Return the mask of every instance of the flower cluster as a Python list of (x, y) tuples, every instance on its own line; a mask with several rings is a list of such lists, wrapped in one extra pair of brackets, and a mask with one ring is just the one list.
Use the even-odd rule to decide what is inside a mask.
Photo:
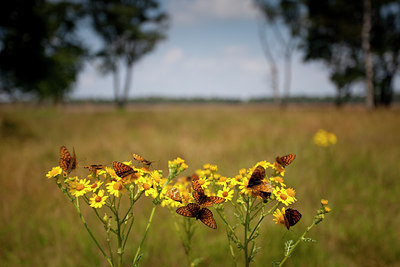
[[(145, 166), (135, 166), (132, 161), (114, 162), (112, 167), (101, 165), (95, 165), (83, 166), (90, 171), (82, 177), (69, 175), (79, 167), (74, 150), (72, 156), (63, 145), (60, 151), (60, 166), (53, 167), (45, 176), (49, 179), (53, 179), (64, 194), (71, 200), (88, 232), (111, 266), (115, 266), (113, 255), (109, 244), (109, 256), (102, 248), (88, 227), (81, 213), (79, 202), (81, 198), (88, 206), (92, 207), (96, 215), (104, 225), (109, 243), (109, 233), (116, 234), (118, 242), (118, 266), (122, 266), (122, 256), (126, 242), (134, 221), (133, 206), (143, 195), (152, 199), (154, 205), (142, 240), (138, 248), (133, 262), (136, 267), (141, 256), (141, 248), (145, 239), (157, 206), (167, 207), (179, 214), (183, 215), (186, 235), (185, 250), (190, 250), (190, 240), (193, 235), (192, 218), (198, 219), (212, 229), (218, 228), (212, 212), (209, 208), (213, 207), (224, 222), (229, 243), (235, 243), (237, 248), (244, 251), (246, 266), (254, 257), (258, 250), (250, 250), (250, 241), (255, 248), (255, 240), (259, 235), (260, 224), (265, 217), (273, 213), (273, 219), (276, 224), (284, 225), (288, 229), (296, 224), (302, 217), (300, 212), (287, 206), (296, 203), (296, 191), (291, 187), (287, 187), (284, 179), (285, 169), (297, 156), (291, 153), (282, 157), (277, 157), (275, 162), (261, 161), (250, 167), (240, 169), (234, 177), (229, 177), (222, 175), (218, 172), (218, 166), (208, 163), (189, 176), (177, 177), (181, 172), (185, 171), (188, 167), (184, 160), (179, 157), (168, 162), (169, 175), (164, 178), (162, 170), (151, 170), (150, 166), (152, 162), (144, 159), (137, 154), (133, 154), (134, 160)], [(314, 221), (314, 225), (323, 220), (326, 213), (330, 212), (328, 201), (323, 199)], [(336, 143), (336, 136), (321, 130), (314, 139), (321, 143)], [(239, 223), (230, 224), (225, 213), (225, 206), (230, 204), (235, 211), (235, 216)], [(244, 240), (240, 240), (235, 229), (242, 224), (245, 235)], [(122, 212), (120, 208), (121, 199), (127, 199), (130, 205), (128, 209)], [(108, 208), (111, 216), (106, 214), (102, 218), (97, 211), (102, 208)], [(230, 250), (234, 259), (235, 257), (232, 246)], [(285, 205), (282, 209), (278, 209), (280, 205)], [(269, 209), (265, 207), (272, 204)]]
[(313, 140), (314, 142), (317, 146), (326, 147), (333, 145), (337, 143), (337, 138), (335, 134), (333, 133), (328, 132), (322, 129), (321, 129), (317, 131), (317, 132), (314, 136)]

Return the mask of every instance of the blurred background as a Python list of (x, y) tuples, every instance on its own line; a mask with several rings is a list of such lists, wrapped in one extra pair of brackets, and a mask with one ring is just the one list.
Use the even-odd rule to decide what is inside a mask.
[[(397, 266), (400, 261), (400, 210), (397, 199), (399, 194), (400, 124), (398, 103), (400, 90), (400, 2), (387, 0), (329, 1), (250, 0), (82, 1), (19, 0), (3, 1), (0, 5), (0, 253), (0, 266), (107, 266), (87, 234), (72, 206), (53, 183), (45, 178), (47, 171), (58, 164), (60, 145), (76, 150), (79, 166), (129, 160), (132, 152), (154, 161), (154, 168), (167, 171), (167, 161), (180, 156), (190, 165), (185, 175), (189, 175), (206, 163), (217, 164), (222, 175), (231, 176), (261, 160), (273, 161), (276, 156), (294, 153), (298, 156), (286, 173), (286, 184), (296, 188), (298, 202), (294, 206), (304, 214), (302, 220), (289, 231), (274, 225), (271, 219), (265, 223), (259, 243), (262, 248), (254, 265), (261, 266), (282, 259), (285, 240), (296, 238), (310, 224), (322, 198), (327, 198), (333, 212), (309, 234), (317, 243), (301, 244), (288, 263), (297, 266)], [(178, 216), (160, 207), (146, 244), (143, 265), (181, 266), (185, 264), (183, 247), (172, 227)], [(196, 234), (195, 254), (204, 259), (200, 266), (219, 266), (226, 263), (229, 254), (222, 222), (217, 219), (219, 228), (215, 234), (199, 224)], [(135, 251), (152, 205), (150, 199), (143, 199), (137, 207), (132, 244), (128, 245), (127, 257)], [(338, 143), (329, 147), (320, 147), (313, 142), (313, 136), (320, 128), (336, 134)], [(86, 209), (87, 220), (95, 227), (93, 213)], [(76, 175), (86, 175), (85, 170), (77, 169)], [(103, 228), (99, 226), (96, 233), (101, 237)], [(165, 239), (172, 243), (165, 247)]]

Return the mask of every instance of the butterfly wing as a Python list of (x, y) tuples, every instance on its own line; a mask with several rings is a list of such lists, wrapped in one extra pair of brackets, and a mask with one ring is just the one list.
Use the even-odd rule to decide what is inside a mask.
[(200, 207), (198, 204), (192, 203), (190, 203), (186, 206), (181, 207), (176, 210), (177, 213), (183, 216), (190, 217), (196, 217), (199, 215)]
[(262, 179), (266, 178), (265, 177), (265, 168), (260, 165), (259, 164), (253, 172), (249, 180), (248, 185), (247, 187), (251, 188), (262, 183)]
[(267, 200), (270, 196), (273, 190), (272, 186), (267, 182), (266, 181), (262, 181), (262, 183), (258, 185), (252, 187), (252, 190), (256, 191), (260, 197), (264, 199), (265, 200)]
[(202, 222), (209, 227), (213, 229), (216, 229), (217, 227), (217, 225), (212, 213), (209, 209), (205, 208), (202, 208), (199, 212), (198, 219)]
[(286, 167), (287, 166), (293, 162), (296, 156), (295, 154), (289, 154), (287, 155), (286, 155), (282, 157), (277, 157), (276, 160), (282, 167)]
[(287, 228), (288, 229), (292, 226), (293, 226), (300, 220), (302, 216), (300, 212), (294, 209), (289, 208), (285, 210), (285, 214), (284, 217), (285, 221), (285, 225)]
[(175, 187), (171, 188), (171, 189), (167, 191), (167, 196), (171, 199), (178, 202), (182, 203), (182, 198), (179, 191), (176, 187)]
[(200, 195), (204, 195), (204, 191), (201, 186), (199, 182), (199, 180), (194, 180), (193, 182), (192, 180), (192, 185), (194, 190), (198, 192)]
[(133, 153), (132, 154), (133, 158), (137, 161), (144, 164), (149, 166), (149, 164), (150, 166), (152, 162), (145, 159), (141, 156), (137, 154)]
[(73, 155), (72, 157), (68, 150), (65, 146), (61, 146), (60, 151), (60, 157), (59, 162), (60, 166), (63, 170), (69, 174), (69, 173), (77, 167), (77, 161), (75, 151), (73, 148)]
[(136, 173), (136, 171), (132, 168), (129, 166), (120, 162), (114, 161), (113, 163), (113, 167), (116, 174), (118, 176), (122, 178), (124, 178), (132, 174)]

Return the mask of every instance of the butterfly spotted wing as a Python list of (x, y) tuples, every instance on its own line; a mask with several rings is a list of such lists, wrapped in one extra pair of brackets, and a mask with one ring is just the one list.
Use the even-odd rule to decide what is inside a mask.
[(285, 226), (287, 227), (288, 230), (291, 226), (293, 226), (300, 220), (302, 216), (300, 212), (294, 209), (289, 208), (285, 210), (284, 218), (285, 222)]
[(203, 193), (197, 192), (199, 191), (196, 191), (192, 192), (193, 197), (198, 204), (206, 207), (210, 207), (215, 204), (219, 204), (225, 202), (225, 199), (221, 197), (215, 196), (208, 196)]
[(96, 170), (100, 170), (105, 168), (106, 167), (105, 165), (97, 164), (93, 164), (91, 165), (83, 166), (83, 168), (85, 168), (89, 169), (90, 172), (95, 172)]
[(280, 164), (282, 167), (286, 167), (287, 166), (291, 163), (292, 163), (296, 156), (295, 154), (289, 154), (287, 155), (286, 155), (282, 157), (276, 157), (276, 162)]
[(271, 196), (273, 189), (271, 185), (267, 182), (266, 181), (262, 181), (262, 183), (258, 185), (252, 187), (250, 188), (254, 190), (253, 191), (257, 192), (257, 195), (261, 197), (262, 199), (266, 200)]
[(190, 203), (186, 206), (184, 206), (177, 209), (176, 212), (181, 215), (188, 217), (193, 217), (200, 220), (201, 221), (210, 228), (215, 229), (217, 228), (216, 222), (211, 211), (209, 209), (205, 208), (201, 208), (199, 204), (194, 203)]
[(124, 178), (132, 174), (136, 173), (136, 171), (132, 168), (129, 166), (120, 162), (114, 161), (113, 163), (113, 167), (116, 174), (118, 176), (121, 178)]
[(61, 168), (68, 174), (77, 167), (77, 161), (75, 153), (75, 151), (73, 148), (73, 153), (72, 157), (71, 155), (65, 146), (61, 146), (60, 151), (60, 156), (59, 163)]
[(153, 163), (152, 162), (145, 159), (141, 156), (137, 154), (133, 153), (132, 154), (133, 158), (137, 161), (145, 165), (149, 166)]
[(194, 203), (190, 203), (186, 206), (184, 206), (177, 209), (176, 212), (181, 215), (188, 217), (195, 217), (199, 214), (200, 208), (200, 207), (198, 204)]
[(255, 186), (262, 184), (262, 181), (265, 177), (265, 168), (260, 165), (258, 165), (253, 172), (250, 178), (247, 186), (248, 188), (252, 188)]
[(195, 218), (200, 219), (201, 223), (202, 222), (209, 227), (213, 229), (216, 229), (217, 227), (217, 225), (212, 213), (209, 209), (205, 208), (201, 208), (203, 209), (200, 209), (198, 216)]
[(193, 185), (193, 189), (196, 190), (192, 192), (192, 195), (195, 200), (198, 204), (203, 206), (210, 207), (215, 204), (219, 204), (224, 202), (225, 200), (224, 198), (216, 196), (207, 196), (201, 186), (198, 180), (194, 180), (192, 183)]
[(176, 201), (182, 203), (182, 198), (179, 191), (176, 187), (175, 187), (171, 188), (171, 189), (167, 191), (167, 196), (171, 199)]

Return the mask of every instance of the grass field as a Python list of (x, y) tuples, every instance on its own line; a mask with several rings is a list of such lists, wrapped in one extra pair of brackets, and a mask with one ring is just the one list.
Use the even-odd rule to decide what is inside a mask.
[[(0, 266), (108, 266), (86, 232), (74, 209), (54, 183), (45, 177), (46, 172), (58, 164), (59, 146), (65, 145), (76, 150), (79, 164), (101, 163), (110, 165), (114, 160), (129, 160), (133, 151), (155, 161), (154, 167), (167, 173), (167, 161), (179, 156), (185, 159), (190, 168), (184, 174), (189, 175), (206, 163), (218, 164), (221, 175), (233, 176), (242, 168), (247, 168), (261, 160), (273, 161), (276, 156), (294, 152), (298, 157), (285, 173), (285, 183), (296, 188), (298, 201), (294, 206), (303, 213), (302, 221), (288, 231), (283, 227), (273, 224), (271, 216), (263, 223), (262, 236), (258, 240), (261, 250), (253, 266), (269, 266), (273, 260), (282, 260), (284, 242), (289, 239), (294, 239), (311, 224), (321, 198), (326, 198), (333, 210), (322, 223), (316, 226), (308, 236), (318, 241), (314, 243), (302, 243), (288, 262), (288, 266), (400, 266), (400, 181), (400, 110), (380, 110), (370, 113), (360, 108), (345, 108), (340, 110), (330, 107), (292, 107), (281, 109), (260, 105), (176, 105), (152, 105), (130, 108), (123, 112), (108, 108), (87, 107), (41, 108), (18, 108), (6, 106), (0, 107), (0, 226)], [(185, 266), (186, 262), (182, 246), (172, 223), (180, 217), (160, 207), (157, 211), (146, 244), (142, 266)], [(194, 245), (194, 256), (205, 258), (201, 266), (233, 266), (225, 240), (225, 232), (222, 221), (217, 218), (218, 229), (214, 232), (198, 222)], [(126, 258), (132, 258), (148, 219), (152, 202), (144, 197), (135, 208), (136, 219), (131, 240), (127, 247)], [(317, 147), (312, 141), (314, 133), (321, 128), (337, 134), (338, 144), (328, 148)], [(96, 222), (89, 209), (85, 212), (89, 224)], [(103, 233), (100, 225), (95, 231), (98, 236)]]

